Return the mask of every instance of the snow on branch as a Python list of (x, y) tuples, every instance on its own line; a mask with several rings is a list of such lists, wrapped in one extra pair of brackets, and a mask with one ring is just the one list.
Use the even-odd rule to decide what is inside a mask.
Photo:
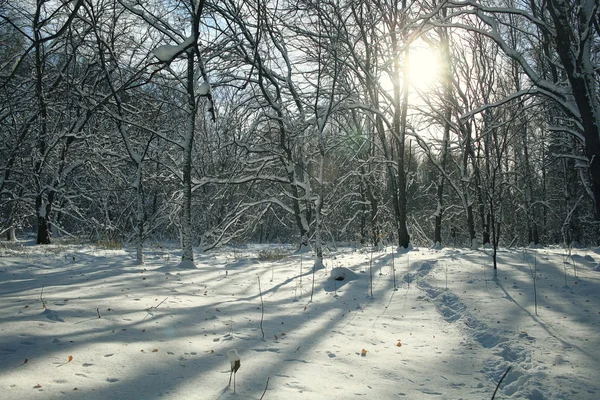
[(176, 57), (183, 53), (195, 43), (195, 38), (192, 36), (187, 38), (181, 43), (177, 45), (164, 45), (160, 46), (153, 50), (153, 53), (161, 62), (168, 63), (172, 62)]

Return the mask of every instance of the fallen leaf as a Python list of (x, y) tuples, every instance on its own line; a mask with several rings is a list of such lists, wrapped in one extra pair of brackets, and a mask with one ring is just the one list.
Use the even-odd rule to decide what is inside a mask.
[(401, 347), (402, 345), (403, 344), (399, 341), (397, 344), (397, 347)]
[(159, 351), (158, 348), (155, 348), (151, 351), (154, 352), (158, 352)]
[(25, 357), (24, 364), (28, 363), (28, 359), (26, 358)]
[(361, 354), (361, 356), (364, 356), (362, 357), (366, 356), (367, 352), (367, 351), (366, 349), (362, 349)]
[(77, 391), (78, 389), (76, 386), (74, 389), (73, 387), (73, 391)]
[(25, 305), (24, 308), (29, 308), (29, 305)]
[(39, 383), (32, 388), (41, 388), (42, 387)]
[(275, 340), (278, 340), (278, 336), (275, 334), (274, 333)]
[(144, 350), (142, 349), (139, 351), (144, 352)]
[(69, 355), (68, 358), (68, 362), (71, 362), (73, 360), (73, 356), (71, 355)]

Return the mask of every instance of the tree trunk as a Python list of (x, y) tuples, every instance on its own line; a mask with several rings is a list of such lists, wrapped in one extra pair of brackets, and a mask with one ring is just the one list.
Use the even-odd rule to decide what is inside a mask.
[(183, 164), (182, 168), (183, 182), (183, 191), (181, 224), (182, 228), (182, 261), (188, 261), (193, 263), (194, 259), (193, 252), (192, 225), (191, 213), (192, 185), (191, 175), (192, 165), (192, 153), (196, 121), (196, 103), (194, 85), (194, 68), (195, 66), (193, 49), (187, 52), (188, 57), (187, 61), (187, 86), (188, 108), (188, 122), (183, 151)]
[(597, 81), (597, 72), (592, 61), (592, 47), (595, 46), (593, 33), (595, 17), (592, 13), (597, 11), (597, 2), (593, 0), (581, 0), (580, 6), (575, 9), (577, 21), (575, 25), (569, 18), (573, 14), (571, 2), (560, 0), (550, 0), (547, 5), (553, 20), (556, 31), (556, 49), (571, 85), (573, 96), (580, 114), (581, 123), (585, 140), (585, 154), (588, 159), (592, 190), (595, 206), (595, 220), (600, 221), (600, 100), (598, 96)]
[(139, 266), (140, 265), (144, 264), (143, 246), (145, 234), (145, 222), (144, 201), (144, 197), (143, 193), (141, 179), (142, 181), (142, 165), (141, 160), (137, 167), (138, 167), (136, 182), (137, 183), (136, 192), (136, 254), (136, 260)]
[[(444, 113), (444, 129), (442, 141), (442, 145), (440, 165), (442, 170), (445, 171), (446, 167), (448, 152), (449, 136), (451, 127), (452, 107), (452, 60), (449, 48), (449, 38), (446, 28), (440, 32), (441, 44), (440, 42), (443, 62), (443, 68), (442, 75), (444, 91), (444, 96), (446, 103), (446, 109)], [(434, 244), (442, 244), (442, 237), (441, 232), (442, 228), (443, 208), (443, 199), (445, 174), (441, 172), (438, 180), (436, 193), (437, 205), (435, 217)], [(447, 13), (446, 8), (442, 8), (442, 16), (445, 17)]]
[(37, 227), (37, 237), (36, 244), (51, 244), (51, 235), (49, 218), (48, 216), (51, 210), (51, 204), (44, 201), (43, 194), (39, 194), (36, 198), (36, 205)]
[[(394, 90), (394, 97), (395, 101), (394, 108), (394, 118), (393, 125), (396, 144), (397, 167), (396, 184), (396, 192), (397, 201), (395, 206), (398, 238), (398, 243), (399, 247), (408, 248), (410, 244), (410, 238), (407, 227), (406, 198), (406, 184), (405, 161), (405, 141), (407, 126), (407, 119), (409, 84), (410, 77), (409, 68), (409, 51), (408, 48), (405, 52), (403, 71), (402, 103), (400, 107), (400, 91), (399, 84), (396, 84)], [(399, 62), (396, 58), (394, 61), (394, 71), (398, 76), (400, 72)]]
[(14, 226), (10, 226), (12, 227), (9, 227), (6, 233), (7, 233), (6, 240), (9, 241), (16, 241), (15, 227)]

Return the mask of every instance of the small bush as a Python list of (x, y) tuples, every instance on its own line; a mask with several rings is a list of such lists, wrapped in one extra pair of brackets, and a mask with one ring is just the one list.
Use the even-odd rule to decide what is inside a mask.
[(114, 239), (101, 239), (103, 240), (98, 240), (97, 245), (97, 247), (105, 249), (114, 250), (118, 250), (122, 249), (122, 242)]
[(278, 261), (284, 258), (289, 254), (282, 249), (263, 249), (258, 252), (258, 259), (261, 261)]
[(68, 246), (73, 245), (78, 246), (84, 244), (85, 242), (81, 237), (77, 236), (72, 236), (74, 237), (65, 237), (57, 238), (53, 239), (53, 243), (59, 245)]

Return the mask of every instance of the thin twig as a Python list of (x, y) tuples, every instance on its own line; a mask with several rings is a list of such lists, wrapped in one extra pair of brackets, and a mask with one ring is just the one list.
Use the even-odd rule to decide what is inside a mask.
[(268, 385), (270, 377), (268, 377), (266, 383), (266, 385), (264, 391), (259, 400), (262, 400), (268, 388)]
[(392, 268), (393, 278), (394, 290), (397, 290), (396, 278), (395, 263), (394, 248), (392, 245), (392, 253), (391, 251), (392, 259)]
[(101, 317), (101, 315), (99, 311), (99, 308), (96, 309), (98, 316), (99, 320)]
[(40, 300), (41, 300), (43, 305), (43, 309), (46, 309), (46, 307), (45, 300), (44, 302), (42, 295), (43, 297), (43, 292), (45, 284), (44, 286), (43, 284), (40, 295)]
[(159, 309), (157, 308), (169, 298), (167, 297), (155, 306), (151, 306), (148, 310), (155, 309)]
[(370, 292), (371, 298), (374, 298), (373, 293), (373, 274), (372, 267), (373, 261), (374, 245), (371, 249), (370, 259), (369, 266), (369, 276)]
[(491, 399), (492, 400), (494, 400), (496, 394), (502, 382), (511, 369), (513, 367), (509, 366), (505, 373), (503, 375), (498, 383)]
[(262, 340), (264, 340), (265, 336), (264, 330), (263, 330), (264, 310), (264, 304), (263, 300), (261, 287), (260, 282), (260, 277), (258, 277), (258, 282), (259, 292), (261, 303), (261, 317), (260, 326), (262, 334)]
[(158, 305), (154, 307), (156, 309), (169, 298), (167, 297), (162, 301), (158, 304)]

